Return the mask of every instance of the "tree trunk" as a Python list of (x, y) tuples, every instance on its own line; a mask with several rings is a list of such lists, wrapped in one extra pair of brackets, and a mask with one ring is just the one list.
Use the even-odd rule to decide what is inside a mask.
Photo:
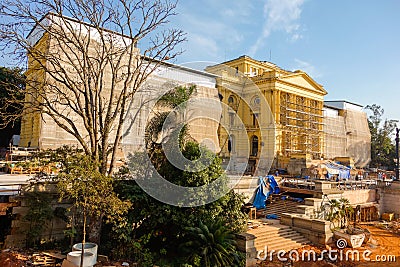
[(88, 227), (87, 238), (89, 242), (92, 242), (97, 244), (100, 245), (100, 241), (102, 226), (102, 221), (103, 215), (99, 216), (91, 216), (90, 218), (90, 222)]

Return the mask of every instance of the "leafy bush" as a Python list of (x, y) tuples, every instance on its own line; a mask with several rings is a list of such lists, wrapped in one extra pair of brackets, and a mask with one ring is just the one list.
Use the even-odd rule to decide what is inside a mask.
[(234, 235), (230, 229), (225, 224), (221, 219), (213, 222), (209, 222), (205, 225), (201, 220), (198, 227), (188, 227), (187, 229), (186, 237), (189, 241), (182, 243), (180, 247), (184, 253), (188, 254), (188, 261), (193, 264), (193, 266), (215, 267), (232, 266), (235, 264), (239, 264), (239, 256), (236, 250), (236, 242), (234, 239)]
[(29, 222), (29, 228), (27, 232), (27, 247), (36, 246), (40, 243), (40, 239), (43, 232), (48, 222), (53, 219), (54, 215), (51, 203), (53, 199), (51, 194), (46, 192), (38, 192), (34, 191), (25, 193), (26, 200), (28, 209), (27, 214), (22, 219)]
[[(181, 266), (187, 262), (187, 254), (180, 249), (180, 244), (188, 242), (188, 229), (198, 226), (200, 221), (206, 222), (223, 221), (225, 231), (233, 233), (243, 230), (246, 217), (240, 210), (243, 203), (243, 197), (231, 191), (219, 199), (209, 204), (193, 207), (179, 207), (166, 204), (159, 201), (150, 196), (133, 180), (119, 180), (115, 186), (115, 191), (121, 199), (130, 201), (132, 205), (126, 217), (125, 222), (114, 226), (109, 233), (110, 244), (116, 244), (112, 250), (113, 257), (124, 258), (139, 261), (150, 252), (154, 259), (158, 258), (169, 259), (171, 266)], [(159, 173), (169, 181), (182, 186), (199, 186), (209, 183), (222, 176), (223, 181), (228, 182), (221, 167), (221, 160), (208, 152), (203, 152), (203, 156), (209, 157), (211, 164), (199, 172), (188, 172), (176, 168), (167, 161), (163, 160), (163, 156), (155, 156), (160, 160), (157, 164)], [(183, 149), (182, 153), (187, 159), (192, 160), (198, 158), (201, 154), (199, 144), (188, 142)], [(132, 157), (130, 164), (140, 165), (132, 159), (141, 157)], [(197, 261), (193, 259), (192, 264)]]

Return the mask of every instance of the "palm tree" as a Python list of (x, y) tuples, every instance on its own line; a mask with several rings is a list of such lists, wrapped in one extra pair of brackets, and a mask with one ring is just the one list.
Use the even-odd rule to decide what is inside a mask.
[(217, 221), (206, 224), (204, 224), (201, 220), (198, 227), (190, 227), (186, 229), (188, 231), (187, 236), (189, 240), (181, 245), (180, 247), (184, 253), (188, 254), (188, 261), (196, 266), (212, 267), (235, 266), (238, 262), (239, 256), (236, 251), (234, 236), (232, 232), (225, 225), (224, 221)]
[(332, 223), (335, 229), (336, 228), (335, 223), (335, 222), (339, 222), (337, 227), (344, 229), (343, 228), (347, 227), (350, 218), (354, 211), (351, 205), (349, 200), (344, 198), (340, 198), (339, 200), (333, 199), (329, 201), (330, 207), (330, 211), (328, 214), (326, 219), (332, 222)]
[[(175, 125), (179, 131), (173, 131), (162, 136), (163, 127), (171, 111), (176, 112), (182, 111), (186, 106), (187, 103), (196, 91), (196, 87), (197, 86), (193, 85), (188, 87), (180, 86), (176, 87), (172, 90), (162, 96), (158, 101), (156, 106), (159, 108), (164, 110), (167, 109), (168, 111), (159, 112), (155, 112), (153, 117), (151, 118), (146, 127), (146, 144), (148, 152), (154, 151), (159, 148), (162, 143), (166, 143), (170, 140), (177, 140), (174, 138), (178, 138), (180, 147), (181, 146), (182, 148), (185, 142), (191, 139), (188, 133), (188, 126), (183, 124), (183, 127), (179, 127), (179, 125)], [(180, 118), (184, 122), (184, 118)], [(178, 124), (182, 122), (178, 122)]]

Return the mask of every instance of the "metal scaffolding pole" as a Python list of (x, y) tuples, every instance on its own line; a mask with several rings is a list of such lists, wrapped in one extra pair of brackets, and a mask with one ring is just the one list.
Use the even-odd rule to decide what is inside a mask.
[(396, 128), (396, 140), (395, 138), (396, 146), (396, 180), (399, 180), (399, 133), (400, 129), (398, 128)]

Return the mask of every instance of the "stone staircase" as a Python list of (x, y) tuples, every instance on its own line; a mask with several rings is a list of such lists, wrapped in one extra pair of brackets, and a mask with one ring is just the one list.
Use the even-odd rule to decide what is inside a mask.
[(280, 224), (278, 220), (267, 220), (265, 215), (272, 214), (277, 215), (279, 220), (283, 213), (296, 213), (303, 209), (304, 202), (300, 203), (289, 199), (282, 200), (281, 196), (274, 196), (270, 199), (271, 203), (267, 204), (265, 209), (257, 211), (257, 220), (253, 220), (249, 227), (250, 229), (246, 232), (253, 235), (256, 237), (254, 244), (257, 251), (265, 251), (267, 248), (268, 254), (273, 250), (276, 252), (280, 250), (290, 251), (292, 249), (297, 249), (310, 242), (306, 237), (292, 229), (290, 226)]
[(257, 212), (258, 219), (259, 218), (264, 218), (269, 214), (274, 214), (278, 216), (278, 220), (280, 218), (282, 213), (296, 213), (298, 210), (298, 206), (299, 206), (303, 203), (300, 203), (286, 199), (287, 200), (283, 200), (282, 201), (281, 196), (272, 196), (272, 198), (270, 198), (271, 203), (267, 204), (265, 209), (263, 209)]
[(269, 254), (273, 250), (275, 250), (275, 253), (280, 250), (288, 251), (292, 249), (296, 249), (301, 247), (306, 244), (311, 242), (299, 233), (295, 231), (288, 226), (282, 225), (278, 223), (273, 224), (260, 224), (257, 228), (249, 229), (247, 233), (252, 234), (256, 236), (255, 243), (255, 247), (257, 251), (265, 251), (266, 247)]

